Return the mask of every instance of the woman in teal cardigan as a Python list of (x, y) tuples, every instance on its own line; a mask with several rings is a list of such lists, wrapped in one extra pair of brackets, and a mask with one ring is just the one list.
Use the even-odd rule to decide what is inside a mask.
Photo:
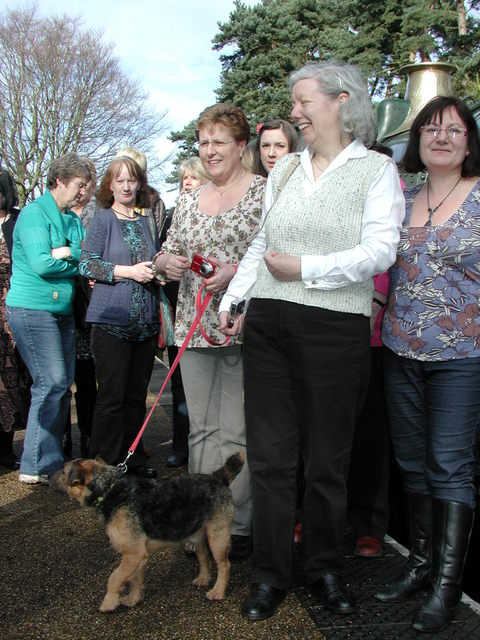
[(75, 359), (75, 330), (72, 304), (81, 248), (85, 233), (79, 219), (70, 209), (83, 194), (91, 176), (88, 164), (73, 152), (52, 161), (47, 178), (47, 192), (23, 208), (16, 223), (13, 239), (11, 287), (6, 299), (6, 315), (18, 349), (30, 372), (33, 382), (31, 389), (32, 396), (20, 468), (19, 481), (29, 484), (47, 484), (49, 474), (63, 466), (62, 436), (70, 401), (70, 387), (73, 382)]

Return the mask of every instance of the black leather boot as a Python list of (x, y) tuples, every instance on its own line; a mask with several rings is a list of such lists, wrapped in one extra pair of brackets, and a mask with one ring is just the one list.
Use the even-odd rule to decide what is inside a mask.
[(433, 500), (432, 572), (433, 582), (433, 592), (419, 610), (414, 618), (413, 627), (416, 631), (434, 633), (440, 631), (453, 619), (456, 608), (461, 599), (462, 593), (461, 585), (463, 570), (468, 549), (474, 518), (474, 511), (468, 505), (458, 502), (438, 500)]
[(430, 585), (431, 553), (432, 513), (432, 499), (430, 495), (406, 492), (409, 519), (410, 539), (410, 552), (407, 564), (397, 579), (380, 592), (375, 597), (383, 602), (402, 602), (407, 600)]

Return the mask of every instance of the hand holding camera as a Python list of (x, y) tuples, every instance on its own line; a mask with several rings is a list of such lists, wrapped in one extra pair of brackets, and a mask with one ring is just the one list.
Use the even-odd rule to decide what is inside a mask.
[(223, 311), (219, 314), (220, 331), (225, 335), (237, 335), (243, 332), (243, 327), (244, 317), (243, 315), (245, 307), (245, 300), (234, 302), (232, 301), (229, 312)]
[(203, 257), (198, 254), (194, 254), (192, 261), (189, 268), (196, 273), (206, 279), (212, 277), (215, 273), (217, 266), (213, 261)]
[(223, 262), (211, 256), (206, 258), (196, 253), (193, 257), (190, 269), (205, 279), (205, 287), (207, 292), (212, 294), (222, 292), (226, 290), (231, 280), (235, 274), (236, 269), (234, 265)]
[(130, 271), (130, 278), (140, 283), (147, 283), (153, 280), (152, 261), (144, 261), (131, 266)]

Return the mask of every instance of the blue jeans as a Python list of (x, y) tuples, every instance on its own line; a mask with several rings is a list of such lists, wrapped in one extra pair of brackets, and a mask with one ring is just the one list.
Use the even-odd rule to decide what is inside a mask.
[(385, 349), (384, 369), (386, 401), (394, 452), (404, 477), (404, 486), (407, 491), (431, 495), (437, 499), (462, 502), (473, 508), (475, 504), (474, 472), (476, 427), (480, 412), (480, 357), (437, 362), (424, 362), (398, 356), (389, 349)]
[(75, 365), (75, 329), (73, 316), (55, 314), (45, 311), (6, 306), (6, 316), (21, 356), (29, 370), (33, 381), (31, 389), (31, 402), (21, 460), (20, 473), (29, 475), (50, 474), (63, 466), (62, 438), (71, 398), (70, 386), (73, 382)]

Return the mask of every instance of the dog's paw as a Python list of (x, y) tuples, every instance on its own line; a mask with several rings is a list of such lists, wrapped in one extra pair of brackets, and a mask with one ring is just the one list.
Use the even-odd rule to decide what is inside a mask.
[(120, 604), (127, 607), (132, 607), (138, 604), (142, 599), (143, 595), (142, 593), (131, 592), (120, 598)]
[(103, 600), (100, 606), (99, 611), (103, 613), (113, 612), (119, 607), (120, 601), (118, 597), (113, 598), (113, 597), (106, 595)]
[(212, 577), (208, 574), (199, 574), (192, 582), (193, 586), (200, 587), (205, 587), (209, 585), (211, 578)]
[(225, 590), (220, 588), (215, 585), (211, 590), (206, 593), (206, 595), (207, 599), (212, 600), (223, 600), (225, 597)]

